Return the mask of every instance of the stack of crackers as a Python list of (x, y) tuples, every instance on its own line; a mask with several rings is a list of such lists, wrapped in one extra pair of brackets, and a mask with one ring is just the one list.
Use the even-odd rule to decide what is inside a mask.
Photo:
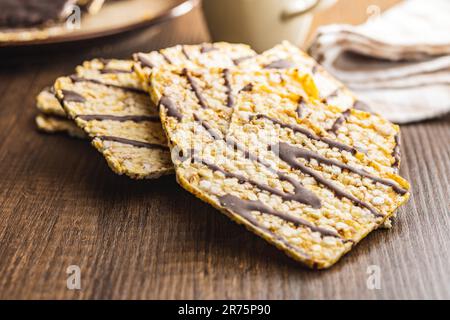
[(290, 43), (284, 42), (259, 55), (245, 44), (207, 43), (199, 45), (181, 45), (148, 53), (136, 53), (131, 60), (98, 59), (82, 63), (72, 75), (57, 79), (52, 88), (44, 89), (37, 98), (38, 115), (36, 121), (39, 128), (47, 132), (61, 132), (91, 140), (94, 147), (102, 153), (113, 171), (136, 179), (154, 178), (173, 173), (182, 187), (263, 238), (306, 266), (319, 269), (330, 267), (371, 231), (381, 226), (387, 226), (396, 209), (409, 198), (409, 183), (398, 175), (400, 160), (399, 127), (376, 115), (358, 110), (358, 102), (353, 95), (310, 57)]

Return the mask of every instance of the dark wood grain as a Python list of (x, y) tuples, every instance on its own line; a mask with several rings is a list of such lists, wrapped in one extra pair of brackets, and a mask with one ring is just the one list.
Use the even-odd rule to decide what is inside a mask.
[[(200, 14), (196, 11), (176, 21), (163, 25), (158, 34), (148, 31), (90, 47), (62, 49), (55, 52), (17, 55), (1, 66), (0, 89), (0, 298), (114, 299), (204, 299), (260, 298), (265, 299), (381, 299), (450, 298), (450, 117), (403, 127), (403, 153), (402, 174), (411, 181), (413, 188), (412, 198), (399, 212), (392, 229), (375, 231), (331, 270), (317, 272), (306, 270), (277, 250), (181, 189), (171, 176), (154, 181), (135, 181), (113, 174), (101, 156), (84, 141), (37, 133), (34, 126), (34, 96), (59, 75), (71, 72), (76, 63), (95, 56), (125, 57), (138, 50), (149, 50), (181, 43), (194, 43), (206, 40), (207, 36)], [(66, 268), (73, 264), (81, 266), (81, 291), (66, 289)], [(381, 266), (381, 290), (367, 290), (367, 268), (371, 265)]]

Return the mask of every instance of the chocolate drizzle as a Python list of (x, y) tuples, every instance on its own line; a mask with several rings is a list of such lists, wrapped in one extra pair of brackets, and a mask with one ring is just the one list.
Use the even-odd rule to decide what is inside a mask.
[(331, 166), (336, 166), (342, 169), (348, 170), (348, 171), (369, 179), (373, 181), (390, 187), (396, 192), (402, 195), (406, 194), (408, 192), (399, 186), (391, 180), (384, 179), (373, 175), (363, 170), (353, 167), (349, 165), (333, 159), (326, 158), (316, 153), (306, 149), (290, 146), (285, 143), (280, 143), (280, 154), (282, 146), (286, 150), (294, 150), (291, 148), (296, 148), (295, 153), (298, 158), (302, 158), (308, 161), (314, 159), (320, 163)]
[(253, 89), (253, 84), (251, 83), (249, 83), (245, 85), (240, 91), (241, 92), (251, 92)]
[(355, 102), (353, 104), (353, 108), (358, 109), (356, 110), (368, 111), (369, 109), (369, 107), (363, 102), (359, 100), (355, 100)]
[[(334, 160), (323, 158), (305, 149), (301, 149), (284, 143), (279, 143), (279, 157), (293, 168), (295, 168), (312, 177), (319, 183), (333, 191), (337, 197), (344, 197), (356, 204), (368, 210), (372, 214), (377, 217), (384, 217), (384, 215), (376, 211), (373, 207), (341, 189), (332, 182), (326, 179), (314, 170), (307, 167), (296, 159), (302, 157), (308, 160), (312, 158), (319, 159), (325, 162), (331, 161), (340, 164), (341, 163)], [(277, 195), (288, 201), (291, 200), (310, 205), (314, 208), (320, 208), (321, 204), (320, 199), (312, 192), (307, 189), (295, 179), (281, 172), (274, 170), (269, 163), (258, 157), (252, 156), (255, 160), (277, 175), (280, 179), (288, 182), (294, 186), (295, 193), (290, 194), (262, 184), (237, 174), (230, 173), (222, 169), (215, 165), (202, 160), (199, 161), (214, 171), (220, 171), (227, 177), (232, 177), (238, 179), (239, 183), (243, 183), (247, 182), (255, 186), (261, 190)], [(272, 214), (289, 221), (285, 214), (276, 211), (266, 206), (260, 202), (254, 202), (237, 198), (230, 195), (226, 195), (218, 199), (221, 201), (222, 206), (247, 218), (252, 217), (249, 212), (258, 211), (265, 213)], [(202, 125), (214, 139), (224, 139), (220, 133), (215, 132), (207, 122), (203, 121), (196, 115), (194, 115), (196, 121), (200, 121)], [(248, 151), (244, 151), (244, 147), (233, 139), (228, 138), (226, 141), (227, 145), (244, 152), (246, 157), (252, 157)], [(385, 181), (381, 178), (375, 177), (378, 180), (392, 184), (392, 181)], [(271, 150), (277, 150), (277, 146), (271, 146)], [(364, 176), (370, 176), (370, 174), (363, 172)], [(226, 200), (234, 200), (233, 204)], [(347, 168), (350, 166), (343, 164)], [(254, 220), (248, 220), (254, 223)]]
[(400, 143), (400, 133), (397, 133), (394, 138), (395, 142), (395, 146), (392, 153), (392, 156), (394, 159), (393, 167), (398, 169), (400, 165), (401, 154)]
[(139, 122), (159, 122), (160, 120), (158, 116), (154, 115), (155, 116), (147, 115), (126, 115), (122, 116), (114, 115), (94, 114), (91, 114), (89, 115), (79, 115), (75, 116), (75, 119), (79, 119), (87, 121), (91, 121), (95, 120), (100, 121), (108, 120), (122, 122), (128, 121)]
[(279, 59), (281, 60), (277, 60), (270, 63), (263, 67), (266, 69), (284, 69), (291, 68), (295, 67), (295, 64), (292, 62), (288, 60), (284, 59)]
[(98, 136), (95, 138), (97, 138), (103, 141), (111, 141), (129, 145), (142, 148), (152, 149), (169, 150), (168, 146), (163, 145), (150, 143), (124, 138), (113, 136)]
[(267, 206), (258, 200), (244, 200), (232, 195), (228, 194), (218, 198), (222, 206), (229, 209), (231, 211), (240, 215), (251, 222), (257, 225), (259, 224), (250, 212), (257, 211), (262, 213), (271, 215), (276, 216), (288, 222), (290, 222), (296, 225), (301, 225), (311, 229), (312, 232), (318, 232), (325, 236), (329, 236), (336, 237), (340, 238), (339, 234), (333, 231), (324, 228), (318, 227), (306, 220), (290, 215), (281, 212), (273, 209)]
[(303, 117), (304, 101), (303, 97), (301, 96), (299, 96), (298, 104), (297, 107), (296, 112), (299, 119), (301, 119)]
[(105, 74), (113, 74), (132, 73), (132, 70), (115, 69), (109, 68), (102, 68), (104, 69), (100, 69), (100, 73)]
[(243, 56), (232, 60), (233, 62), (236, 66), (240, 64), (241, 62), (245, 61), (254, 57), (254, 55), (246, 55), (248, 56)]
[[(402, 188), (392, 181), (375, 176), (363, 170), (358, 169), (341, 162), (332, 159), (328, 159), (320, 155), (308, 150), (291, 146), (285, 143), (280, 142), (279, 146), (280, 150), (280, 158), (291, 164), (292, 162), (297, 165), (297, 160), (289, 162), (282, 158), (282, 148), (288, 155), (295, 154), (295, 158), (301, 157), (308, 161), (312, 159), (327, 165), (334, 165), (359, 175), (390, 187), (396, 192), (402, 195), (406, 194), (408, 191)], [(271, 121), (276, 124), (280, 125), (282, 127), (289, 128), (295, 132), (299, 132), (311, 139), (321, 141), (328, 144), (331, 147), (335, 147), (340, 150), (345, 150), (356, 154), (356, 150), (348, 146), (332, 140), (328, 138), (319, 137), (310, 131), (296, 125), (283, 124), (282, 122), (264, 115), (257, 115), (252, 118), (263, 118)]]
[(76, 92), (69, 90), (64, 90), (63, 88), (62, 92), (63, 96), (63, 101), (66, 102), (73, 102), (82, 103), (86, 101), (86, 99), (80, 94)]
[(319, 183), (323, 185), (334, 192), (336, 196), (341, 198), (343, 197), (348, 199), (357, 205), (364, 208), (368, 209), (374, 216), (379, 217), (384, 215), (376, 211), (373, 207), (357, 198), (351, 194), (345, 191), (340, 188), (335, 184), (322, 176), (314, 170), (306, 166), (297, 160), (299, 158), (303, 158), (307, 160), (310, 155), (307, 150), (290, 145), (286, 143), (279, 143), (279, 157), (293, 168), (295, 168), (312, 177)]
[(193, 77), (190, 75), (187, 69), (183, 69), (182, 75), (184, 75), (188, 81), (190, 85), (190, 86), (199, 102), (200, 106), (205, 109), (209, 107), (208, 106), (203, 96), (202, 95), (200, 88)]
[(181, 121), (183, 117), (182, 113), (180, 112), (178, 108), (173, 101), (169, 98), (165, 96), (162, 96), (159, 102), (158, 107), (164, 106), (166, 109), (167, 116), (174, 117), (179, 121)]
[(270, 171), (279, 177), (279, 179), (290, 183), (294, 188), (294, 193), (292, 194), (286, 193), (266, 185), (261, 184), (245, 177), (227, 172), (221, 169), (215, 165), (201, 160), (200, 162), (208, 166), (213, 170), (219, 171), (223, 173), (227, 176), (236, 178), (240, 181), (246, 181), (256, 186), (260, 189), (279, 196), (288, 201), (291, 200), (306, 204), (311, 206), (314, 208), (320, 208), (321, 204), (320, 200), (314, 193), (303, 187), (303, 185), (296, 180), (281, 172), (274, 170), (271, 165), (259, 157), (253, 155), (240, 144), (232, 138), (230, 136), (225, 140), (222, 134), (213, 128), (208, 122), (204, 121), (196, 114), (194, 114), (195, 121), (199, 122), (214, 140), (224, 140), (228, 147), (239, 150), (244, 153), (246, 158), (252, 159), (264, 166)]
[(258, 182), (250, 178), (247, 178), (241, 175), (232, 173), (224, 170), (216, 165), (202, 159), (194, 158), (194, 160), (198, 162), (203, 164), (212, 170), (220, 172), (228, 178), (236, 178), (241, 184), (246, 182), (255, 186), (261, 190), (266, 191), (272, 194), (279, 196), (286, 201), (294, 201), (308, 205), (316, 209), (321, 208), (321, 202), (319, 198), (312, 192), (307, 189), (300, 183), (297, 180), (286, 175), (284, 173), (269, 169), (270, 171), (278, 176), (280, 180), (289, 182), (294, 188), (294, 193), (288, 193)]
[(286, 124), (278, 120), (262, 114), (259, 114), (252, 117), (251, 120), (256, 119), (265, 119), (279, 125), (281, 127), (290, 129), (295, 132), (298, 132), (304, 135), (309, 139), (323, 142), (327, 144), (332, 148), (337, 148), (338, 150), (345, 151), (355, 154), (358, 153), (356, 149), (352, 147), (326, 137), (321, 137), (309, 130), (294, 124)]
[(149, 94), (142, 89), (129, 87), (119, 86), (121, 85), (111, 84), (105, 83), (96, 79), (92, 79), (80, 77), (76, 75), (72, 75), (68, 77), (73, 81), (71, 82), (89, 82), (107, 87), (120, 89), (126, 91), (128, 91), (139, 94), (144, 94), (146, 95)]
[(224, 140), (222, 133), (212, 127), (207, 121), (203, 120), (195, 113), (192, 115), (194, 116), (194, 120), (200, 124), (208, 133), (213, 139), (218, 140)]
[(219, 49), (215, 47), (211, 45), (207, 45), (203, 44), (201, 47), (200, 51), (202, 54), (217, 50)]
[(237, 150), (241, 151), (246, 159), (254, 159), (270, 169), (271, 165), (266, 163), (254, 156), (250, 154), (248, 150), (233, 138), (229, 136), (225, 139), (222, 133), (212, 127), (207, 121), (203, 120), (196, 114), (194, 114), (194, 120), (201, 124), (203, 128), (207, 131), (212, 138), (216, 140), (221, 140), (225, 141), (226, 145), (235, 151)]
[(145, 67), (154, 68), (155, 66), (145, 54), (141, 53), (137, 53), (135, 57), (136, 57), (139, 62)]
[(159, 52), (160, 54), (168, 64), (172, 65), (173, 63), (169, 56), (167, 55), (162, 51)]
[(229, 107), (233, 107), (234, 103), (233, 95), (232, 91), (230, 74), (229, 69), (224, 69), (223, 72), (224, 83), (227, 90), (226, 92), (227, 94), (227, 106)]
[(181, 46), (181, 51), (183, 55), (184, 55), (187, 60), (191, 60), (191, 59), (187, 51), (186, 50), (186, 46), (184, 45)]
[[(247, 200), (242, 200), (234, 196), (230, 195), (225, 195), (220, 197), (219, 198), (220, 204), (224, 207), (235, 213), (239, 215), (245, 219), (258, 228), (263, 230), (269, 233), (277, 240), (283, 243), (287, 247), (296, 252), (305, 258), (311, 259), (309, 258), (311, 257), (304, 252), (299, 250), (299, 248), (294, 246), (290, 243), (281, 237), (277, 235), (272, 231), (268, 228), (262, 225), (251, 213), (252, 209), (252, 203), (246, 204)], [(252, 210), (257, 210), (256, 208)]]
[(342, 88), (337, 88), (333, 91), (327, 96), (324, 98), (327, 100), (331, 99), (335, 97), (338, 97), (339, 93), (341, 89)]
[(336, 119), (332, 126), (328, 131), (333, 133), (337, 136), (337, 132), (344, 122), (346, 122), (348, 118), (351, 114), (351, 109), (347, 109)]

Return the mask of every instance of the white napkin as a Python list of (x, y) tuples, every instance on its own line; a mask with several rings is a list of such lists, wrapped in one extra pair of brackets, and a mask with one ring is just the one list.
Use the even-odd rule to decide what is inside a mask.
[(369, 111), (378, 113), (397, 123), (405, 123), (422, 120), (442, 115), (450, 111), (450, 0), (406, 0), (383, 13), (378, 17), (371, 18), (364, 24), (358, 26), (342, 25), (330, 25), (319, 28), (309, 50), (311, 55), (321, 62), (324, 67), (347, 85)]

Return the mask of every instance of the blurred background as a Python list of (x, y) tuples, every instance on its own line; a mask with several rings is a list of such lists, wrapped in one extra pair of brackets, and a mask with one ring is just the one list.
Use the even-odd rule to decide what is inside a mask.
[(125, 58), (138, 51), (148, 51), (178, 44), (211, 41), (223, 41), (249, 44), (260, 53), (286, 39), (305, 50), (321, 63), (326, 69), (347, 86), (359, 97), (361, 108), (371, 112), (376, 112), (397, 123), (411, 123), (441, 116), (450, 111), (450, 34), (450, 1), (444, 0), (423, 1), (419, 0), (205, 0), (69, 0), (47, 1), (25, 0), (20, 1), (0, 0), (0, 55), (3, 65), (21, 64), (25, 55), (31, 61), (48, 61), (49, 55), (58, 58), (65, 52), (79, 62), (96, 57)]
[[(134, 29), (153, 28), (160, 24), (194, 11), (188, 15), (194, 20), (203, 20), (201, 0), (87, 0), (69, 1), (65, 0), (45, 1), (27, 0), (23, 1), (1, 0), (0, 5), (2, 12), (0, 16), (0, 48), (26, 46), (37, 44), (63, 43), (115, 35)], [(368, 18), (402, 1), (400, 0), (286, 0), (203, 0), (203, 6), (208, 13), (210, 26), (216, 28), (221, 22), (224, 26), (220, 39), (241, 35), (241, 39), (245, 38), (251, 42), (252, 38), (267, 38), (267, 34), (262, 31), (274, 29), (274, 25), (281, 23), (292, 26), (292, 35), (279, 29), (273, 31), (277, 42), (286, 37), (299, 38), (296, 44), (305, 48), (315, 30), (321, 25), (333, 23), (342, 23), (357, 24), (365, 22)], [(47, 12), (42, 19), (30, 18), (34, 23), (14, 16), (24, 3), (32, 3), (28, 9), (28, 15), (34, 15), (41, 11)], [(60, 13), (68, 3), (78, 8), (74, 12), (67, 8), (65, 14)], [(52, 27), (52, 32), (46, 33), (41, 30)], [(53, 6), (53, 11), (49, 9), (45, 2)], [(220, 13), (215, 16), (214, 9)], [(250, 35), (249, 28), (255, 33)], [(239, 24), (233, 25), (240, 18)], [(245, 22), (251, 17), (252, 21)], [(21, 16), (26, 15), (22, 11)]]

